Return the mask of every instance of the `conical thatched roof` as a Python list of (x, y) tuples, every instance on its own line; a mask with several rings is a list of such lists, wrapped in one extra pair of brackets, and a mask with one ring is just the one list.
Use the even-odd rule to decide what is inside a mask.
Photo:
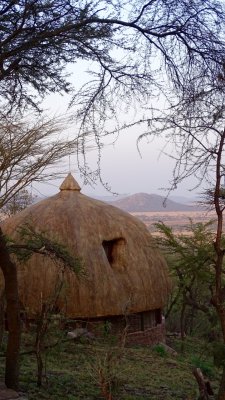
[(79, 185), (71, 174), (72, 173), (69, 173), (61, 185), (60, 188), (61, 191), (66, 190), (80, 191), (81, 189)]
[[(33, 205), (15, 216), (6, 220), (3, 225), (3, 231), (12, 237), (17, 235), (16, 231), (19, 226), (27, 222), (33, 225), (37, 231), (45, 231), (49, 238), (56, 240), (66, 246), (72, 255), (81, 257), (84, 263), (86, 276), (78, 280), (74, 273), (68, 270), (64, 277), (65, 283), (61, 296), (60, 307), (71, 317), (97, 317), (123, 314), (127, 310), (131, 313), (160, 308), (164, 305), (170, 288), (170, 283), (164, 259), (154, 247), (151, 236), (144, 224), (132, 216), (112, 206), (88, 197), (80, 193), (80, 187), (70, 173), (61, 186), (58, 194)], [(40, 308), (40, 304), (52, 295), (58, 275), (57, 267), (52, 260), (40, 255), (33, 255), (25, 266), (18, 265), (19, 283), (21, 302), (30, 314), (36, 313)]]

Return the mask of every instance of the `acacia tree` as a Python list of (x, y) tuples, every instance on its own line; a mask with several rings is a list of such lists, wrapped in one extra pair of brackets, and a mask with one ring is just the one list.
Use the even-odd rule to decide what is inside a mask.
[(4, 217), (9, 217), (23, 210), (34, 203), (37, 198), (38, 197), (31, 192), (26, 189), (22, 189), (16, 193), (1, 209), (2, 214), (3, 212)]
[(44, 181), (60, 175), (58, 171), (53, 170), (53, 166), (61, 161), (64, 157), (77, 150), (77, 140), (73, 140), (61, 139), (62, 131), (68, 128), (66, 121), (60, 118), (56, 119), (52, 119), (40, 118), (33, 122), (28, 119), (22, 119), (18, 115), (0, 119), (0, 191), (1, 195), (0, 200), (0, 209), (7, 204), (21, 191), (25, 188), (32, 182)]
[[(223, 64), (219, 73), (215, 75), (214, 80), (207, 74), (203, 76), (200, 73), (198, 77), (191, 76), (186, 86), (186, 94), (169, 109), (148, 120), (149, 132), (141, 136), (139, 140), (149, 134), (162, 135), (171, 143), (173, 143), (177, 155), (171, 156), (175, 161), (175, 165), (170, 190), (175, 189), (182, 181), (191, 176), (196, 177), (196, 188), (204, 185), (205, 201), (209, 208), (215, 211), (216, 217), (216, 231), (215, 236), (212, 240), (212, 244), (214, 252), (212, 263), (213, 269), (213, 279), (211, 285), (211, 302), (216, 311), (221, 328), (224, 346), (225, 344), (225, 271), (224, 266), (225, 246), (223, 233), (224, 227), (225, 198), (224, 193), (225, 161), (225, 93), (224, 89), (225, 77), (225, 67)], [(225, 400), (225, 364), (224, 367), (220, 387), (217, 400)]]
[[(94, 133), (97, 145), (101, 148), (100, 136), (105, 123), (111, 118), (117, 119), (117, 111), (126, 113), (131, 105), (145, 104), (161, 92), (167, 96), (173, 92), (185, 96), (187, 82), (190, 75), (198, 76), (200, 71), (202, 76), (207, 75), (212, 79), (220, 72), (225, 56), (224, 28), (225, 14), (222, 3), (215, 0), (191, 0), (157, 0), (141, 1), (99, 0), (95, 2), (76, 0), (2, 0), (0, 6), (0, 99), (2, 116), (18, 112), (23, 113), (24, 109), (34, 107), (37, 111), (41, 111), (40, 99), (44, 98), (48, 93), (73, 91), (66, 76), (66, 65), (81, 60), (92, 61), (94, 68), (91, 80), (72, 96), (71, 104), (75, 105), (75, 116), (82, 129), (82, 134), (79, 138), (84, 152), (87, 135), (91, 128)], [(15, 305), (18, 300), (16, 293), (16, 269), (9, 257), (3, 235), (0, 232), (0, 266), (4, 274), (7, 300), (7, 304)], [(11, 360), (6, 368), (7, 386), (18, 387), (17, 352), (11, 353)], [(16, 331), (19, 325), (9, 323), (9, 331)]]
[[(60, 134), (62, 130), (66, 125), (60, 119), (50, 120), (41, 118), (35, 122), (31, 122), (27, 119), (23, 121), (17, 114), (17, 120), (14, 115), (0, 119), (0, 208), (3, 212), (18, 195), (23, 190), (32, 182), (52, 178), (60, 174), (47, 169), (51, 167), (57, 162), (59, 163), (63, 157), (78, 149), (76, 140), (67, 141), (60, 139)], [(1, 257), (2, 269), (5, 281), (6, 311), (9, 328), (9, 337), (6, 356), (6, 385), (17, 388), (18, 364), (20, 337), (20, 323), (19, 308), (16, 266), (10, 258), (7, 250), (5, 239), (1, 231), (1, 252), (0, 250)]]
[(186, 0), (159, 0), (139, 1), (99, 0), (93, 2), (74, 0), (10, 0), (2, 0), (0, 7), (1, 36), (0, 73), (0, 93), (3, 113), (30, 105), (37, 107), (41, 98), (52, 92), (67, 92), (73, 90), (67, 79), (65, 68), (66, 64), (75, 62), (79, 59), (90, 61), (95, 65), (91, 77), (72, 101), (78, 102), (80, 106), (76, 115), (86, 124), (98, 116), (104, 121), (115, 114), (116, 109), (115, 104), (119, 104), (118, 108), (121, 112), (121, 104), (125, 104), (126, 109), (137, 99), (139, 103), (153, 96), (155, 89), (166, 92), (166, 82), (172, 88), (183, 87), (196, 64), (200, 70), (213, 76), (223, 62), (225, 45), (222, 34), (224, 33), (224, 10), (220, 1), (212, 0), (194, 0), (190, 2)]
[(181, 338), (184, 339), (185, 335), (185, 319), (187, 315), (187, 310), (191, 308), (193, 317), (193, 311), (204, 313), (211, 327), (214, 328), (215, 319), (210, 300), (212, 294), (211, 289), (213, 285), (214, 271), (214, 250), (213, 246), (214, 234), (212, 221), (205, 223), (194, 223), (190, 220), (190, 224), (186, 226), (188, 234), (181, 233), (176, 235), (171, 228), (162, 222), (155, 224), (160, 235), (156, 237), (156, 241), (166, 257), (169, 267), (171, 276), (173, 277), (175, 286), (165, 315), (167, 319), (173, 309), (178, 307)]
[[(56, 279), (52, 293), (46, 301), (41, 304), (41, 308), (39, 316), (37, 318), (37, 328), (35, 346), (35, 352), (37, 361), (38, 375), (37, 383), (40, 387), (42, 383), (43, 362), (41, 354), (43, 346), (44, 337), (48, 328), (49, 316), (54, 310), (60, 297), (64, 282), (64, 276), (66, 268), (71, 270), (78, 278), (82, 276), (84, 272), (84, 267), (82, 259), (79, 257), (71, 256), (67, 248), (56, 240), (48, 238), (45, 232), (37, 231), (35, 229), (31, 224), (26, 223), (17, 228), (17, 239), (7, 238), (7, 249), (18, 261), (24, 263), (31, 258), (34, 253), (42, 255), (51, 259), (58, 266), (58, 275)], [(12, 345), (6, 350), (12, 355), (12, 349), (18, 350)], [(18, 335), (13, 338), (17, 341)]]

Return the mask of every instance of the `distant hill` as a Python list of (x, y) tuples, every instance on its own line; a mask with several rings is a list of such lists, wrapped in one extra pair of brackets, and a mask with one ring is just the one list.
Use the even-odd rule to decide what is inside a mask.
[(173, 211), (194, 211), (201, 210), (201, 207), (196, 205), (192, 206), (187, 205), (178, 203), (174, 201), (167, 199), (164, 205), (164, 201), (166, 199), (162, 196), (154, 194), (141, 193), (137, 193), (116, 201), (110, 201), (110, 204), (123, 210), (129, 212), (142, 212)]

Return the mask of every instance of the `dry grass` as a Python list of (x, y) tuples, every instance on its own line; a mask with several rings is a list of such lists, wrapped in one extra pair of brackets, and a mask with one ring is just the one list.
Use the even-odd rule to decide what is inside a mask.
[[(186, 337), (182, 354), (180, 350), (181, 342), (176, 339), (169, 343), (178, 353), (176, 357), (168, 353), (160, 351), (160, 345), (153, 348), (139, 346), (130, 348), (126, 348), (119, 366), (112, 363), (111, 367), (115, 372), (115, 386), (113, 390), (113, 400), (195, 400), (198, 396), (198, 388), (192, 373), (194, 367), (200, 367), (211, 382), (213, 389), (217, 392), (220, 373), (215, 367), (207, 344), (196, 339)], [(58, 346), (50, 348), (46, 356), (46, 370), (42, 387), (37, 387), (36, 382), (37, 378), (36, 373), (37, 368), (34, 355), (21, 356), (21, 390), (25, 392), (30, 400), (104, 400), (99, 383), (99, 362), (104, 362), (111, 343), (105, 339), (103, 343), (95, 341), (91, 344), (79, 343), (73, 341), (59, 342)], [(28, 350), (31, 336), (24, 338), (23, 349)], [(3, 362), (0, 366), (0, 380), (4, 379)], [(114, 342), (111, 348), (116, 350)], [(53, 340), (52, 336), (48, 339)]]

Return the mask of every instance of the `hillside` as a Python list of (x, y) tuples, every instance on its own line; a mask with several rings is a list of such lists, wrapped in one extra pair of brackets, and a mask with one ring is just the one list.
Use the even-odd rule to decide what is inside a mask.
[[(35, 355), (27, 350), (31, 345), (31, 333), (24, 335), (23, 339), (25, 340), (23, 350), (25, 354), (21, 359), (21, 388), (27, 398), (34, 400), (102, 400), (110, 398), (116, 400), (178, 400), (197, 399), (198, 386), (192, 374), (193, 367), (201, 367), (205, 377), (209, 379), (215, 392), (217, 393), (220, 373), (213, 364), (213, 360), (206, 342), (192, 338), (186, 337), (184, 344), (184, 351), (181, 352), (181, 343), (179, 339), (170, 339), (168, 343), (179, 355), (172, 354), (164, 350), (162, 345), (157, 345), (153, 348), (148, 346), (130, 347), (124, 348), (115, 344), (115, 337), (111, 338), (109, 333), (107, 338), (86, 343), (84, 339), (81, 343), (75, 340), (65, 340), (62, 332), (57, 335), (56, 326), (51, 331), (51, 339), (54, 339), (58, 346), (50, 347), (47, 351), (47, 361), (45, 365), (43, 386), (38, 387), (36, 382), (37, 378), (37, 368)], [(104, 390), (104, 381), (109, 385), (110, 391), (108, 396), (103, 396)], [(0, 383), (4, 380), (3, 362), (0, 366)], [(19, 400), (26, 399), (23, 395)], [(210, 396), (211, 400), (215, 398)]]
[(154, 194), (141, 193), (137, 193), (126, 197), (122, 199), (110, 202), (110, 204), (123, 210), (129, 212), (146, 212), (169, 211), (192, 211), (201, 210), (200, 206), (195, 206), (197, 205), (191, 206), (187, 205), (178, 203), (169, 199), (166, 200), (164, 205), (165, 198), (162, 196)]

